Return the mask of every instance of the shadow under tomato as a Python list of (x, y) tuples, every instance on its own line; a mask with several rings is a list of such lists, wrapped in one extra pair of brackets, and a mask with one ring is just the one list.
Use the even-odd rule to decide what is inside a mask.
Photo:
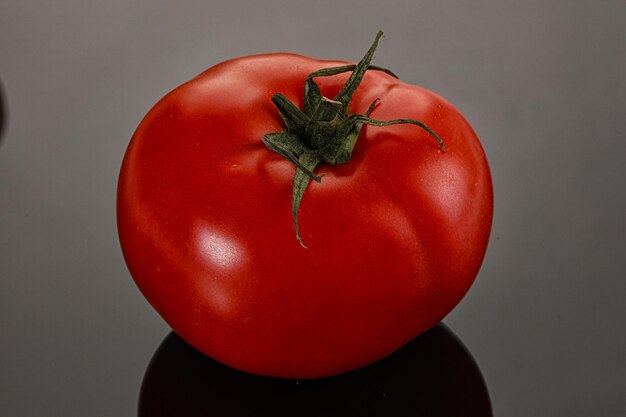
[(440, 324), (387, 358), (367, 367), (340, 376), (316, 380), (291, 380), (256, 376), (229, 368), (207, 357), (194, 349), (173, 332), (168, 335), (156, 352), (145, 374), (139, 398), (139, 417), (175, 416), (356, 416), (391, 416), (488, 417), (492, 416), (489, 394), (481, 373), (470, 353), (447, 327)]

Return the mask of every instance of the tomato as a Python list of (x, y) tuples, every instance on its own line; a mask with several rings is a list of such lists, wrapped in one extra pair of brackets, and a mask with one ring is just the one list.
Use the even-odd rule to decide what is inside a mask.
[[(286, 377), (313, 378), (339, 374), (379, 360), (436, 324), (461, 300), (476, 277), (486, 250), (493, 211), (492, 185), (487, 161), (476, 134), (461, 114), (449, 102), (429, 90), (405, 83), (369, 64), (380, 35), (356, 68), (345, 62), (319, 60), (293, 54), (277, 53), (237, 58), (215, 66), (170, 92), (149, 111), (135, 132), (126, 153), (119, 178), (117, 208), (119, 237), (126, 263), (139, 289), (172, 329), (197, 349), (229, 366), (257, 374)], [(316, 134), (281, 148), (284, 131), (308, 134), (294, 121), (301, 117)], [(315, 102), (329, 110), (311, 122), (311, 92), (317, 88), (326, 99)], [(407, 124), (377, 125), (374, 120), (405, 120)], [(323, 137), (319, 132), (331, 132), (334, 141), (315, 144)], [(353, 122), (343, 136), (338, 133), (350, 117)], [(346, 102), (345, 84), (353, 83), (351, 95)], [(317, 73), (313, 84), (306, 77)]]

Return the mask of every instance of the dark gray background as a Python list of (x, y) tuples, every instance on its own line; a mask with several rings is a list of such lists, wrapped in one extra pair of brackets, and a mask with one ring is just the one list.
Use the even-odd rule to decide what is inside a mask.
[(0, 4), (0, 74), (7, 120), (0, 141), (0, 416), (134, 416), (141, 379), (149, 359), (169, 330), (141, 296), (126, 270), (117, 241), (114, 207), (117, 175), (127, 142), (144, 114), (164, 93), (212, 65), (232, 57), (260, 52), (287, 51), (323, 58), (358, 60), (378, 28), (386, 30), (374, 63), (392, 68), (403, 80), (425, 86), (450, 99), (466, 116), (480, 136), (492, 168), (496, 206), (491, 243), (480, 274), (468, 296), (445, 320), (475, 356), (488, 385), (495, 416), (626, 416), (626, 279), (626, 194), (624, 184), (626, 169), (626, 3), (622, 1), (307, 1), (62, 1), (2, 0)]

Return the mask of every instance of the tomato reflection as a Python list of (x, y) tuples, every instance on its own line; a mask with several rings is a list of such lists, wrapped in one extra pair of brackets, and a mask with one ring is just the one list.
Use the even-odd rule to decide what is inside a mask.
[(198, 352), (173, 333), (164, 340), (154, 356), (146, 372), (139, 399), (139, 417), (176, 416), (398, 416), (414, 415), (418, 416), (457, 417), (492, 417), (489, 395), (480, 371), (469, 352), (446, 326), (438, 325), (386, 359), (362, 369), (341, 376), (317, 380), (289, 380), (255, 376), (228, 368)]

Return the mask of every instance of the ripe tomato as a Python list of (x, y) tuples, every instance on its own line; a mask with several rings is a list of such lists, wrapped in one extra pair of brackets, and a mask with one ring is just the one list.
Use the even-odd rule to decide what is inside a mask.
[[(353, 82), (357, 71), (362, 69), (360, 84), (344, 108), (344, 115), (367, 114), (380, 121), (407, 117), (425, 123), (422, 127), (406, 124), (387, 126), (356, 126), (346, 138), (358, 141), (342, 161), (299, 161), (322, 181), (312, 183), (294, 163), (268, 148), (269, 133), (293, 130), (273, 105), (278, 93), (295, 104), (293, 111), (307, 107), (303, 91), (309, 73), (349, 65), (344, 62), (319, 60), (293, 54), (277, 53), (244, 57), (218, 64), (168, 94), (154, 106), (139, 125), (125, 154), (118, 186), (118, 228), (122, 248), (130, 273), (149, 302), (179, 335), (202, 352), (232, 367), (263, 375), (310, 378), (338, 374), (378, 360), (438, 323), (463, 297), (476, 277), (484, 255), (491, 227), (493, 200), (489, 168), (478, 138), (466, 120), (450, 103), (431, 91), (402, 82), (383, 71), (369, 70), (365, 57), (355, 71), (317, 77), (315, 86), (327, 100), (322, 103), (336, 109), (345, 84)], [(434, 132), (444, 141), (447, 152), (436, 142)], [(308, 248), (299, 245), (293, 224), (300, 227), (297, 235)]]

